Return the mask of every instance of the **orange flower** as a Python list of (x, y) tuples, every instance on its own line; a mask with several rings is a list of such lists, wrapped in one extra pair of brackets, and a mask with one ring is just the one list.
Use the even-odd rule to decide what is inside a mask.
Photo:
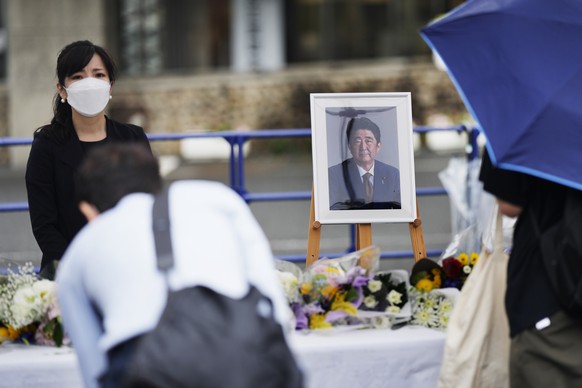
[(434, 285), (432, 281), (427, 278), (423, 278), (417, 282), (415, 286), (418, 290), (423, 291), (430, 292), (434, 287)]
[(434, 276), (433, 283), (435, 288), (440, 288), (442, 284), (442, 280), (440, 274)]
[(337, 293), (338, 289), (335, 287), (331, 285), (327, 285), (321, 290), (321, 294), (325, 297), (329, 299), (330, 299)]

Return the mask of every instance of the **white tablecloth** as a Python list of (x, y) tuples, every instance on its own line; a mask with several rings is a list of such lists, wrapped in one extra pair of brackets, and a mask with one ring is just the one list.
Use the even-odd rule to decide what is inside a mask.
[(411, 326), (407, 326), (396, 330), (362, 330), (331, 334), (312, 332), (303, 336), (300, 331), (290, 337), (290, 344), (305, 372), (307, 388), (360, 388), (393, 387), (397, 388), (416, 387), (431, 388), (436, 387), (441, 365), (445, 336), (443, 332)]
[[(294, 333), (290, 336), (290, 344), (304, 370), (308, 388), (337, 388), (416, 387), (431, 388), (436, 386), (441, 363), (445, 336), (442, 332), (415, 327), (404, 327), (397, 330), (362, 330), (330, 333), (326, 332)], [(4, 344), (0, 346), (0, 387), (13, 388), (17, 387), (44, 388), (76, 388), (82, 386), (75, 353), (72, 349)]]
[(75, 353), (71, 348), (66, 347), (58, 348), (54, 347), (1, 344), (0, 349), (0, 387), (5, 388), (35, 387), (40, 388), (77, 388), (82, 387), (82, 381)]

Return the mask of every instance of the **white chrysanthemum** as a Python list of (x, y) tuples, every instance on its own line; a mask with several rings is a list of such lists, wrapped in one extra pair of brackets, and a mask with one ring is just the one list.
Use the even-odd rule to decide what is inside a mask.
[(370, 280), (367, 286), (370, 291), (370, 292), (374, 293), (378, 291), (382, 288), (382, 282), (378, 280)]
[(371, 295), (364, 298), (364, 305), (368, 308), (372, 309), (376, 307), (378, 303), (378, 301), (374, 298), (375, 297)]
[(423, 304), (425, 309), (432, 309), (436, 307), (437, 302), (433, 295), (429, 293), (426, 298), (424, 298)]
[(463, 266), (463, 272), (466, 274), (470, 274), (472, 270), (471, 266), (467, 265)]
[(399, 304), (402, 302), (402, 294), (395, 290), (392, 290), (388, 293), (387, 298), (388, 302), (389, 302), (394, 305)]
[(450, 313), (453, 307), (453, 305), (451, 301), (448, 299), (446, 298), (442, 300), (440, 304), (440, 310), (442, 314)]
[(433, 327), (437, 326), (438, 322), (438, 318), (429, 309), (421, 308), (413, 313), (413, 319), (412, 323), (415, 324), (427, 327)]
[(438, 320), (438, 324), (439, 328), (443, 328), (443, 329), (447, 328), (449, 321), (449, 315), (447, 314), (439, 314)]
[(401, 311), (400, 307), (392, 305), (386, 309), (386, 312), (391, 313), (400, 313)]

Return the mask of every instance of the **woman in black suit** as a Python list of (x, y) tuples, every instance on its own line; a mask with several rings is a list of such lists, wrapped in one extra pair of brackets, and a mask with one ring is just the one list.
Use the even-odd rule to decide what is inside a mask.
[(116, 77), (116, 67), (108, 53), (102, 48), (88, 41), (77, 41), (68, 45), (59, 53), (56, 71), (58, 80), (57, 89), (53, 104), (54, 116), (49, 124), (41, 127), (35, 131), (25, 175), (33, 234), (42, 252), (41, 273), (50, 278), (53, 274), (51, 270), (64, 253), (69, 243), (86, 222), (78, 208), (74, 182), (77, 169), (88, 150), (108, 142), (119, 141), (133, 141), (142, 143), (152, 152), (143, 128), (134, 125), (119, 123), (105, 116), (104, 110), (111, 97), (111, 90)]

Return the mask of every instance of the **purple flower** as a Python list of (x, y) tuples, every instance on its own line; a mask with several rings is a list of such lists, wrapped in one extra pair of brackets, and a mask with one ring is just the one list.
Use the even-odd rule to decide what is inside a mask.
[(357, 276), (352, 283), (352, 286), (357, 287), (362, 287), (366, 285), (370, 279), (369, 277), (365, 276)]
[(306, 313), (302, 305), (298, 303), (293, 303), (292, 305), (291, 303), (291, 308), (295, 316), (296, 320), (296, 330), (308, 329), (308, 318)]

